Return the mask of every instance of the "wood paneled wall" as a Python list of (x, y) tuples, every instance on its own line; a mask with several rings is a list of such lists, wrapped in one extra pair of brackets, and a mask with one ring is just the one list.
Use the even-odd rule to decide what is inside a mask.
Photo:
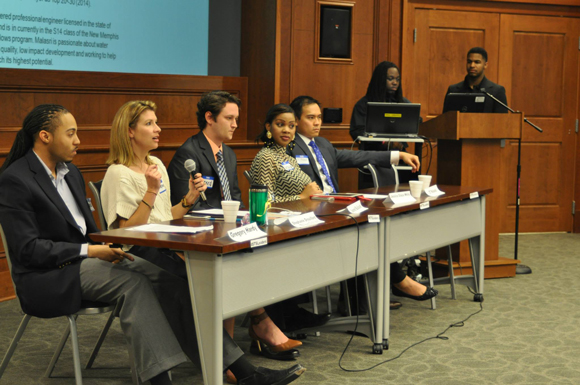
[[(190, 136), (199, 132), (196, 117), (197, 103), (203, 93), (212, 90), (226, 90), (240, 97), (244, 105), (248, 101), (247, 78), (132, 74), (0, 69), (0, 105), (2, 109), (2, 118), (0, 122), (0, 165), (4, 161), (26, 114), (36, 105), (44, 103), (55, 103), (63, 105), (75, 116), (79, 128), (80, 148), (74, 162), (82, 172), (86, 182), (102, 179), (105, 173), (109, 146), (110, 126), (116, 112), (121, 105), (130, 100), (153, 100), (158, 106), (157, 116), (162, 130), (160, 147), (154, 153), (167, 165), (178, 147)], [(239, 126), (230, 144), (238, 154), (238, 173), (244, 201), (247, 202), (247, 183), (242, 174), (244, 170), (249, 169), (252, 161), (259, 148), (255, 143), (247, 141), (247, 109), (242, 107)], [(0, 300), (12, 298), (14, 295), (3, 248), (0, 246)], [(92, 196), (87, 187), (87, 196)]]

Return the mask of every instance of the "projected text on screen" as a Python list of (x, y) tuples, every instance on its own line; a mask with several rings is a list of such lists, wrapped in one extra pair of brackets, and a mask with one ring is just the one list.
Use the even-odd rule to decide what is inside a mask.
[(2, 5), (0, 12), (0, 67), (10, 68), (146, 73), (207, 75), (208, 43), (208, 0), (10, 0)]

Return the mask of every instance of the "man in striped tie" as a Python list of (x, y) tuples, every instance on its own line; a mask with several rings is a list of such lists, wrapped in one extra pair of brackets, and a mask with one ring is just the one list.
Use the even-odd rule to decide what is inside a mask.
[(176, 152), (168, 167), (168, 172), (170, 179), (172, 204), (178, 204), (188, 190), (189, 173), (184, 167), (184, 162), (188, 159), (194, 160), (196, 164), (196, 172), (201, 173), (208, 187), (205, 193), (207, 202), (200, 200), (194, 204), (194, 208), (221, 208), (221, 200), (236, 200), (241, 202), (241, 194), (238, 184), (236, 167), (237, 159), (233, 150), (223, 143), (231, 140), (235, 131), (238, 126), (240, 99), (225, 91), (212, 91), (203, 95), (198, 104), (197, 118), (200, 132), (189, 138), (185, 142)]

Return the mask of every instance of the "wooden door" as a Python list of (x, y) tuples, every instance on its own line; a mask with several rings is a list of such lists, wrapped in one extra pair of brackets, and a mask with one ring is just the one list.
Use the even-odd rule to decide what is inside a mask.
[(486, 13), (424, 9), (417, 8), (411, 10), (409, 17), (414, 25), (413, 29), (409, 28), (403, 48), (403, 84), (411, 85), (403, 90), (405, 94), (412, 102), (422, 103), (421, 114), (424, 120), (437, 116), (442, 113), (444, 97), (449, 85), (457, 83), (463, 80), (466, 74), (466, 55), (469, 49), (476, 46), (485, 47), (488, 52), (488, 66), (485, 75), (491, 80), (497, 83), (498, 60), (499, 13)]
[[(523, 111), (528, 119), (545, 130), (541, 134), (525, 123), (522, 129), (520, 232), (559, 231), (572, 231), (573, 221), (572, 208), (574, 181), (575, 144), (576, 140), (575, 125), (578, 102), (578, 71), (580, 20), (570, 18), (511, 15), (501, 15), (499, 62), (499, 83), (505, 86), (509, 104), (513, 109)], [(505, 206), (500, 232), (514, 232), (516, 193), (516, 169), (512, 167), (507, 171)], [(517, 158), (517, 141), (509, 141), (503, 154), (503, 163), (515, 164)]]

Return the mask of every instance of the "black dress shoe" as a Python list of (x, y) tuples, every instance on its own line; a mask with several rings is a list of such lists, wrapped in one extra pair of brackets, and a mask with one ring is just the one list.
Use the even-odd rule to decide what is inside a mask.
[(392, 291), (393, 295), (401, 297), (405, 297), (418, 301), (424, 301), (432, 298), (438, 295), (438, 291), (435, 289), (431, 287), (427, 287), (426, 291), (420, 296), (415, 296), (408, 294), (393, 286)]
[(273, 350), (268, 346), (264, 344), (260, 344), (260, 347), (257, 341), (253, 340), (250, 346), (250, 352), (256, 355), (260, 355), (266, 358), (277, 360), (285, 361), (294, 360), (298, 357), (300, 357), (300, 352), (296, 349), (291, 349), (283, 351), (278, 352)]
[(299, 364), (298, 364), (288, 369), (278, 370), (274, 370), (261, 367), (256, 368), (253, 374), (245, 378), (238, 380), (238, 385), (283, 385), (291, 383), (301, 375), (306, 369)]
[(315, 314), (310, 312), (303, 308), (299, 308), (295, 313), (284, 317), (284, 327), (282, 330), (286, 332), (290, 332), (303, 329), (316, 327), (321, 326), (325, 324), (329, 321), (331, 317), (331, 313), (321, 314)]

